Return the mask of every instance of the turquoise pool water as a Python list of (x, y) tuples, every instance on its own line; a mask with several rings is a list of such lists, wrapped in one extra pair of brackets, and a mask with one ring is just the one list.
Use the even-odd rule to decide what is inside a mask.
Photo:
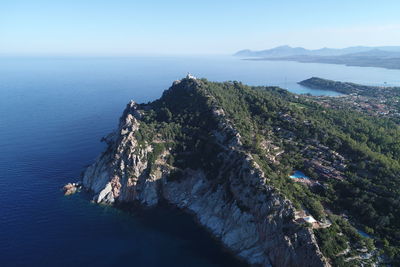
[(305, 179), (309, 179), (309, 177), (304, 174), (304, 173), (300, 171), (296, 171), (291, 175), (288, 177), (292, 178)]

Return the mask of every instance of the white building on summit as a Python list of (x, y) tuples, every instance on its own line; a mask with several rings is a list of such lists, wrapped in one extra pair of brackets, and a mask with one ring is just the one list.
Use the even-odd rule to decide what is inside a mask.
[[(188, 72), (185, 78), (186, 79), (192, 80), (196, 80), (197, 83), (197, 78), (195, 76)], [(173, 83), (173, 85), (177, 85), (177, 84), (181, 83), (182, 80), (175, 80)]]
[(192, 74), (188, 72), (186, 78), (187, 79), (192, 79), (196, 80), (196, 77), (192, 75)]

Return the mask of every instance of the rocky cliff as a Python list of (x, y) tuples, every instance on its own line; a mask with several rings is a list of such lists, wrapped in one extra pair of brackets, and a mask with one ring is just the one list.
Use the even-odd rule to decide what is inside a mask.
[(174, 205), (193, 214), (198, 220), (205, 227), (228, 248), (239, 257), (244, 259), (252, 265), (269, 266), (325, 266), (329, 265), (321, 253), (311, 229), (294, 221), (295, 210), (290, 201), (268, 182), (269, 178), (258, 165), (251, 154), (243, 147), (240, 134), (226, 115), (224, 109), (213, 95), (212, 89), (207, 82), (190, 78), (178, 81), (158, 100), (146, 105), (136, 103), (132, 101), (128, 104), (120, 120), (118, 129), (103, 139), (108, 147), (83, 174), (83, 186), (94, 193), (94, 200), (99, 203), (138, 202), (145, 206), (154, 206), (161, 200), (165, 200)]

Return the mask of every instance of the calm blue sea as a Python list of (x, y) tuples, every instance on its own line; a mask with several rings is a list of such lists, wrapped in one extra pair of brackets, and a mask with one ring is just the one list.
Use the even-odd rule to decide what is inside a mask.
[(69, 181), (75, 181), (85, 166), (91, 163), (104, 147), (99, 140), (113, 129), (127, 102), (131, 99), (141, 102), (151, 101), (159, 97), (164, 89), (168, 88), (174, 80), (182, 77), (189, 71), (195, 75), (217, 81), (239, 80), (252, 85), (279, 85), (295, 92), (320, 94), (320, 91), (312, 91), (295, 84), (299, 81), (313, 76), (369, 84), (379, 84), (400, 85), (400, 71), (331, 65), (279, 62), (245, 61), (229, 57), (141, 57), (119, 58), (20, 58), (2, 57), (0, 61), (0, 266), (211, 266), (241, 266), (239, 262), (228, 254), (203, 230), (189, 216), (171, 208), (161, 208), (150, 210), (135, 209), (129, 212), (92, 204), (84, 194), (64, 197), (59, 188)]

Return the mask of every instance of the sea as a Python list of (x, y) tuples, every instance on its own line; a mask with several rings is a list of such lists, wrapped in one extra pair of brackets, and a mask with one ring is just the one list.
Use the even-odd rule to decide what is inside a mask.
[(228, 252), (188, 215), (167, 205), (151, 209), (132, 207), (128, 209), (118, 209), (108, 206), (92, 204), (89, 194), (82, 193), (64, 197), (60, 189), (65, 183), (77, 181), (84, 168), (93, 162), (105, 146), (99, 140), (115, 128), (125, 105), (132, 99), (138, 102), (147, 102), (157, 99), (174, 81), (183, 77), (188, 73), (214, 81), (229, 81), (236, 80), (251, 85), (266, 85), (279, 86), (295, 93), (321, 95), (339, 95), (334, 92), (310, 89), (301, 86), (296, 83), (312, 76), (371, 85), (400, 85), (400, 70), (392, 70), (324, 64), (268, 61), (249, 61), (229, 56), (141, 56), (119, 57), (0, 57), (0, 266), (148, 266), (246, 266)]

